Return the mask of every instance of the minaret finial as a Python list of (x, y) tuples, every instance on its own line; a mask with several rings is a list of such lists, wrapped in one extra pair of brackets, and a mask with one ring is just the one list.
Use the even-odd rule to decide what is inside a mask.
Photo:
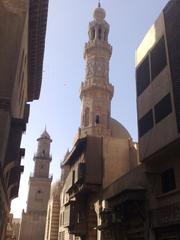
[(100, 0), (98, 2), (98, 7), (100, 8), (101, 7), (101, 3)]

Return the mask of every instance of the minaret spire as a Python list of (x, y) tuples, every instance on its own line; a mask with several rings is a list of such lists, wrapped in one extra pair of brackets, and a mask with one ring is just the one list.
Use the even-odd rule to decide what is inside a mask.
[(100, 9), (101, 5), (101, 1), (99, 0), (98, 2), (98, 6)]

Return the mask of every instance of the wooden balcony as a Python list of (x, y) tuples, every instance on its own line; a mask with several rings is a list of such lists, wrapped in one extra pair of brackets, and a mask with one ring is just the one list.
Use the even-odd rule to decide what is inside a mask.
[(85, 215), (85, 210), (83, 207), (83, 202), (81, 205), (78, 201), (78, 203), (75, 201), (71, 201), (66, 205), (64, 215), (64, 226), (69, 229), (68, 230), (70, 234), (73, 234), (77, 236), (84, 236), (86, 233), (86, 226)]

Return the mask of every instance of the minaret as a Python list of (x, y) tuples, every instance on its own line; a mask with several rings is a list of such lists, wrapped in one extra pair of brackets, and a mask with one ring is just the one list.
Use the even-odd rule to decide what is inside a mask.
[(82, 103), (81, 124), (80, 131), (82, 136), (87, 135), (102, 136), (111, 134), (110, 129), (111, 104), (111, 100), (113, 96), (114, 88), (109, 82), (109, 62), (112, 52), (112, 46), (108, 43), (109, 25), (105, 20), (106, 13), (99, 3), (93, 14), (94, 19), (89, 25), (89, 41), (85, 44), (84, 58), (86, 62), (86, 72), (85, 81), (82, 83), (81, 88), (80, 96)]
[(50, 145), (52, 141), (49, 135), (45, 129), (41, 136), (37, 139), (38, 143), (37, 153), (35, 154), (34, 159), (35, 163), (34, 170), (33, 174), (29, 177), (29, 190), (27, 202), (27, 209), (25, 213), (23, 209), (22, 218), (20, 232), (19, 240), (44, 240), (45, 228), (47, 211), (47, 207), (50, 196), (50, 191), (52, 179), (49, 175), (49, 171), (51, 159), (50, 150)]
[(37, 153), (35, 154), (34, 159), (35, 163), (33, 175), (30, 177), (29, 184), (29, 193), (27, 203), (27, 213), (30, 212), (46, 212), (47, 208), (47, 206), (50, 194), (50, 188), (52, 179), (49, 175), (49, 171), (51, 159), (50, 152), (50, 145), (52, 141), (49, 135), (45, 129), (41, 136), (37, 139), (38, 143)]

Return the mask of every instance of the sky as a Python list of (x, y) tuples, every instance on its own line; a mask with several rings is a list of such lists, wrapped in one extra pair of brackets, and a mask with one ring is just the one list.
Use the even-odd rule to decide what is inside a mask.
[[(29, 121), (26, 132), (23, 136), (22, 145), (26, 150), (26, 154), (21, 164), (25, 166), (25, 170), (21, 177), (21, 181), (19, 193), (19, 197), (13, 200), (11, 209), (15, 217), (21, 217), (22, 209), (26, 209), (26, 205), (28, 190), (28, 181), (30, 173), (33, 172), (34, 164), (33, 157), (37, 149), (37, 139), (43, 131), (45, 127), (53, 140), (51, 147), (52, 160), (51, 165), (50, 174), (53, 174), (53, 181), (57, 181), (60, 176), (60, 164), (67, 150), (71, 149), (73, 140), (80, 125), (80, 118), (81, 104), (79, 96), (79, 91), (81, 83), (85, 77), (85, 62), (83, 58), (84, 45), (88, 40), (88, 25), (92, 18), (93, 12), (98, 3), (98, 0), (49, 0), (49, 7), (46, 38), (42, 85), (40, 99), (31, 103), (31, 108)], [(111, 116), (122, 123), (128, 130), (135, 142), (138, 138), (137, 129), (135, 75), (135, 51), (142, 40), (145, 34), (159, 15), (168, 0), (101, 0), (102, 7), (106, 10), (106, 20), (110, 25), (109, 43), (113, 46), (113, 50), (112, 57), (110, 61), (110, 82), (114, 85), (115, 91), (111, 106)]]

